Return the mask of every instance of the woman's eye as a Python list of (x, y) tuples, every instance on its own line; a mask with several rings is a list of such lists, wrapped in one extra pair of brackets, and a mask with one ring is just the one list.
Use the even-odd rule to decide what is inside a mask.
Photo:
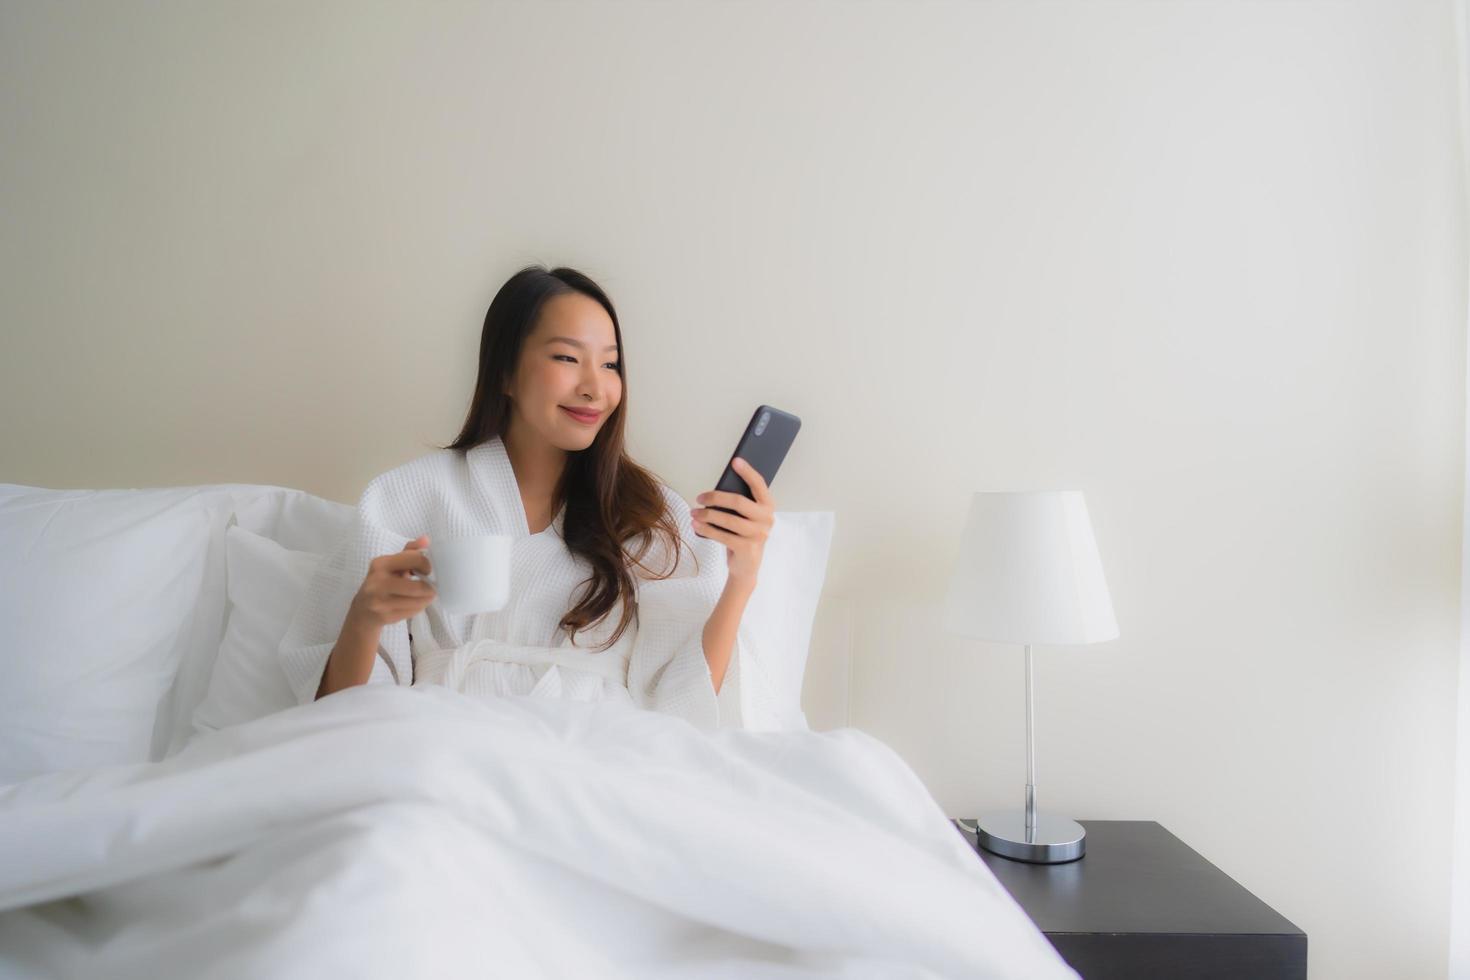
[[(565, 358), (572, 363), (576, 363), (575, 358), (569, 355), (553, 355), (553, 359), (561, 358)], [(606, 362), (605, 366), (611, 367), (615, 372), (619, 367), (619, 362)]]

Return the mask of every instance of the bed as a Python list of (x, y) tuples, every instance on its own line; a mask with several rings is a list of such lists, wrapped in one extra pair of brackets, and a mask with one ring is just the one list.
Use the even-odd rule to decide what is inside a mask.
[(303, 583), (350, 518), (352, 508), (289, 488), (240, 484), (121, 490), (60, 490), (0, 484), (0, 604), (13, 638), (0, 652), (8, 682), (0, 690), (0, 977), (619, 977), (804, 978), (1077, 977), (962, 838), (909, 766), (884, 743), (848, 725), (815, 729), (800, 706), (839, 701), (811, 686), (839, 673), (806, 671), (832, 514), (779, 512), (750, 614), (791, 654), (769, 668), (784, 679), (792, 705), (782, 728), (699, 731), (684, 720), (613, 701), (479, 700), (439, 686), (362, 685), (298, 706), (270, 657)]

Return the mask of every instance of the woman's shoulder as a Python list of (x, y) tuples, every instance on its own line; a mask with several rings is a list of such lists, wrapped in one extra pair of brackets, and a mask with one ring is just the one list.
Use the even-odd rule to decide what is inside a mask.
[(680, 493), (667, 484), (660, 480), (656, 480), (656, 485), (663, 499), (666, 512), (678, 522), (681, 515), (684, 522), (688, 522), (691, 508), (688, 503)]
[(369, 483), (387, 487), (411, 486), (419, 482), (464, 473), (467, 468), (466, 454), (459, 450), (447, 449), (437, 449), (409, 460), (377, 475)]
[[(691, 537), (693, 529), (690, 506), (680, 493), (662, 481), (655, 479), (655, 484), (662, 499), (663, 512), (660, 516), (670, 519), (676, 532), (682, 537)], [(655, 534), (655, 528), (647, 528), (634, 539), (640, 541), (651, 536), (662, 540), (664, 534)]]
[(363, 492), (360, 505), (381, 519), (389, 520), (422, 514), (426, 508), (458, 495), (468, 483), (468, 469), (463, 453), (450, 449), (436, 449), (385, 471), (372, 478)]
[(661, 580), (673, 565), (671, 578), (680, 578), (701, 573), (723, 554), (723, 548), (712, 539), (694, 534), (690, 505), (679, 492), (660, 480), (656, 483), (663, 498), (667, 515), (673, 524), (678, 539), (671, 542), (665, 534), (647, 531), (635, 538), (636, 545), (630, 551), (630, 556), (642, 554), (633, 564), (637, 579), (655, 578)]

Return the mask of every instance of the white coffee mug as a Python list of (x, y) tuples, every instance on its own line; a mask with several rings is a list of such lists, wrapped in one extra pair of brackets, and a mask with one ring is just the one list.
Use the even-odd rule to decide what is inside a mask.
[(508, 535), (491, 534), (440, 540), (421, 550), (430, 558), (430, 572), (426, 575), (412, 573), (409, 577), (429, 582), (437, 592), (436, 600), (447, 613), (462, 614), (500, 610), (506, 605), (509, 592), (512, 537)]

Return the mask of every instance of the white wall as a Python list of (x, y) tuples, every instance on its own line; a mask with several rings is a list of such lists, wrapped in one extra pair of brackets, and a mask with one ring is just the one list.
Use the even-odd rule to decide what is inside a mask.
[[(1470, 536), (1461, 535), (1461, 628), (1458, 689), (1456, 766), (1453, 835), (1451, 930), (1449, 956), (1449, 977), (1470, 978), (1470, 573)], [(1470, 186), (1470, 1), (1455, 0), (1454, 6), (1457, 53), (1461, 163), (1464, 186)], [(1462, 527), (1470, 518), (1470, 459), (1468, 457), (1462, 511)], [(1467, 429), (1470, 429), (1470, 397), (1466, 397)], [(1470, 305), (1464, 313), (1470, 328)]]
[(350, 502), (371, 476), (453, 437), (467, 407), (484, 307), (505, 277), (527, 261), (575, 265), (606, 285), (624, 318), (632, 453), (690, 496), (712, 482), (749, 410), (761, 400), (798, 412), (806, 424), (775, 488), (780, 508), (838, 511), (828, 592), (854, 600), (853, 722), (896, 747), (952, 816), (1021, 803), (1024, 778), (1022, 652), (947, 638), (932, 624), (970, 491), (1068, 487), (1086, 491), (1123, 636), (1096, 648), (1037, 649), (1038, 803), (1078, 819), (1156, 819), (1309, 933), (1312, 978), (1441, 978), (1447, 970), (1465, 399), (1466, 206), (1456, 134), (1453, 11), (1445, 2), (927, 4), (40, 4), (7, 0), (0, 11), (0, 480), (66, 488), (240, 481), (289, 485)]

